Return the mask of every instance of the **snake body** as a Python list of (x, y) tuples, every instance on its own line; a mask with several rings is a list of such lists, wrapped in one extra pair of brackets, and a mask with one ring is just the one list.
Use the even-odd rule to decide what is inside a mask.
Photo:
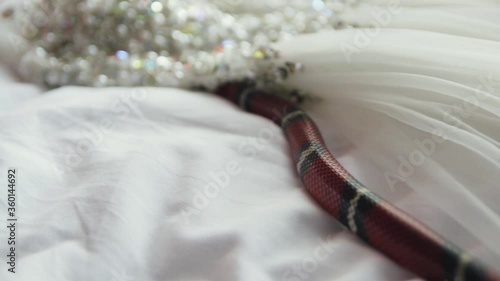
[(223, 84), (216, 89), (215, 93), (236, 104), (246, 111), (271, 119), (282, 129), (288, 141), (297, 171), (306, 189), (319, 205), (358, 237), (403, 267), (423, 278), (430, 280), (500, 281), (499, 275), (407, 214), (373, 193), (343, 168), (327, 149), (319, 130), (312, 119), (294, 103), (252, 87), (251, 83), (243, 81)]

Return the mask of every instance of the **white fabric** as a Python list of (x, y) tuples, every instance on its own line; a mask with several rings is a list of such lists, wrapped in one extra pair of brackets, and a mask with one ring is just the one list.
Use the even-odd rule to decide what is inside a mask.
[[(347, 17), (373, 24), (374, 28), (321, 33), (302, 37), (278, 46), (284, 60), (305, 62), (307, 69), (303, 74), (292, 76), (290, 85), (308, 90), (322, 102), (312, 102), (308, 108), (321, 124), (324, 131), (332, 130), (347, 143), (354, 145), (373, 161), (385, 179), (379, 183), (366, 182), (372, 189), (423, 221), (444, 236), (495, 267), (500, 263), (500, 173), (500, 22), (500, 5), (467, 1), (467, 5), (446, 5), (446, 1), (429, 1), (443, 6), (431, 7), (405, 6), (406, 1), (392, 9), (385, 7), (363, 7)], [(423, 201), (406, 201), (416, 193), (422, 196)], [(433, 218), (427, 213), (422, 214), (422, 208), (432, 208)]]
[[(70, 87), (47, 91), (33, 85), (20, 83), (6, 70), (2, 68), (0, 104), (0, 173), (5, 174), (8, 167), (19, 168), (18, 196), (20, 224), (18, 235), (18, 273), (8, 274), (3, 258), (0, 280), (307, 280), (407, 280), (415, 278), (347, 233), (308, 198), (295, 175), (284, 138), (271, 122), (243, 112), (216, 97), (172, 89), (97, 89)], [(333, 153), (348, 170), (382, 196), (415, 216), (437, 231), (493, 266), (500, 264), (499, 181), (499, 84), (499, 5), (492, 1), (434, 1), (403, 1), (401, 13), (393, 14), (380, 33), (368, 37), (368, 45), (355, 43), (360, 30), (348, 30), (301, 37), (290, 43), (278, 45), (284, 60), (301, 61), (307, 68), (303, 74), (292, 76), (291, 85), (309, 90), (323, 100), (307, 106), (319, 124)], [(422, 165), (413, 165), (413, 172), (391, 188), (386, 176), (396, 174), (403, 158), (424, 150), (414, 142), (427, 144), (434, 141), (435, 147)], [(464, 108), (464, 101), (476, 96), (483, 97), (474, 108), (459, 112), (461, 124), (443, 115), (442, 111)], [(13, 65), (16, 60), (11, 41), (2, 41), (0, 53), (3, 62)], [(348, 15), (350, 20), (370, 22), (374, 20), (373, 6)], [(7, 253), (6, 228), (0, 227), (0, 254)], [(445, 128), (447, 140), (441, 143), (431, 136), (435, 128)], [(6, 216), (6, 189), (1, 192), (0, 214)], [(218, 183), (210, 174), (231, 174), (226, 182)], [(347, 45), (355, 46), (359, 52), (346, 56)]]
[[(172, 89), (99, 89), (68, 87), (40, 94), (36, 88), (4, 80), (0, 104), (9, 104), (0, 111), (0, 169), (5, 175), (8, 167), (18, 168), (18, 215), (21, 220), (18, 230), (18, 269), (14, 279), (2, 261), (0, 280), (7, 280), (235, 280), (409, 280), (412, 276), (358, 241), (345, 231), (309, 199), (292, 169), (285, 140), (278, 127), (263, 118), (242, 112), (228, 103), (213, 96)], [(340, 159), (352, 170), (356, 170), (355, 158), (347, 154)], [(6, 218), (6, 188), (4, 184), (0, 214)], [(234, 172), (227, 180), (223, 175), (219, 184), (210, 175)], [(28, 101), (17, 101), (22, 87), (22, 95), (33, 95)], [(8, 244), (0, 242), (0, 253), (6, 253)], [(210, 184), (220, 186), (220, 192), (205, 188)], [(5, 241), (7, 233), (3, 226), (0, 237)], [(303, 278), (292, 272), (297, 265)], [(102, 121), (112, 125), (112, 130), (107, 130)]]

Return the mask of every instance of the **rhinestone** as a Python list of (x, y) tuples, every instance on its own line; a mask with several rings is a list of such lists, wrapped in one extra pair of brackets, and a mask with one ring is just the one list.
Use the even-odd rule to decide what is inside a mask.
[(156, 13), (158, 13), (162, 11), (163, 9), (163, 5), (159, 2), (156, 1), (151, 4), (151, 10)]
[[(73, 84), (95, 86), (134, 85), (180, 86), (185, 87), (198, 86), (213, 87), (224, 80), (250, 78), (263, 85), (278, 83), (290, 76), (301, 72), (304, 68), (300, 63), (290, 62), (285, 64), (278, 61), (280, 54), (267, 46), (278, 41), (286, 41), (299, 34), (333, 28), (342, 28), (356, 24), (342, 22), (342, 12), (354, 5), (351, 0), (311, 0), (307, 2), (292, 1), (283, 6), (276, 2), (266, 4), (255, 12), (251, 10), (235, 13), (228, 12), (238, 10), (233, 0), (224, 0), (212, 2), (199, 0), (105, 0), (68, 0), (64, 1), (30, 1), (28, 5), (20, 5), (15, 12), (20, 18), (29, 19), (34, 15), (36, 24), (44, 27), (40, 30), (28, 19), (21, 24), (22, 35), (37, 48), (26, 48), (25, 57), (34, 59), (36, 64), (26, 63), (22, 65), (36, 65), (37, 70), (26, 67), (26, 75), (46, 74), (42, 77), (47, 85), (54, 86)], [(41, 11), (54, 11), (55, 17), (40, 17)], [(74, 7), (64, 5), (74, 3)]]

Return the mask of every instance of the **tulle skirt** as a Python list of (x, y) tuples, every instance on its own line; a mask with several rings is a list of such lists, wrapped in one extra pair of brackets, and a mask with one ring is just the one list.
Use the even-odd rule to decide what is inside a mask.
[(289, 85), (308, 91), (316, 98), (305, 106), (326, 134), (330, 148), (335, 154), (339, 147), (349, 146), (363, 156), (363, 164), (373, 167), (376, 180), (371, 177), (365, 184), (380, 195), (414, 216), (442, 235), (492, 266), (500, 265), (500, 21), (500, 5), (489, 1), (420, 1), (416, 4), (411, 2), (378, 1), (379, 6), (366, 5), (346, 15), (347, 21), (356, 22), (371, 28), (356, 28), (301, 36), (290, 42), (276, 45), (284, 61), (299, 61), (305, 65), (305, 72), (290, 77)]

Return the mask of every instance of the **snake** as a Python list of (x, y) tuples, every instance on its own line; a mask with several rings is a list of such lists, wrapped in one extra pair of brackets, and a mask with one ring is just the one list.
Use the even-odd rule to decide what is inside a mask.
[(288, 142), (297, 173), (309, 194), (321, 207), (360, 239), (402, 267), (427, 280), (470, 281), (500, 281), (500, 275), (477, 259), (444, 238), (411, 216), (371, 191), (347, 171), (328, 150), (318, 127), (310, 116), (300, 108), (298, 103), (272, 94), (266, 89), (255, 87), (251, 81), (233, 81), (221, 84), (214, 90), (215, 94), (235, 104), (245, 111), (270, 119), (281, 128)]

